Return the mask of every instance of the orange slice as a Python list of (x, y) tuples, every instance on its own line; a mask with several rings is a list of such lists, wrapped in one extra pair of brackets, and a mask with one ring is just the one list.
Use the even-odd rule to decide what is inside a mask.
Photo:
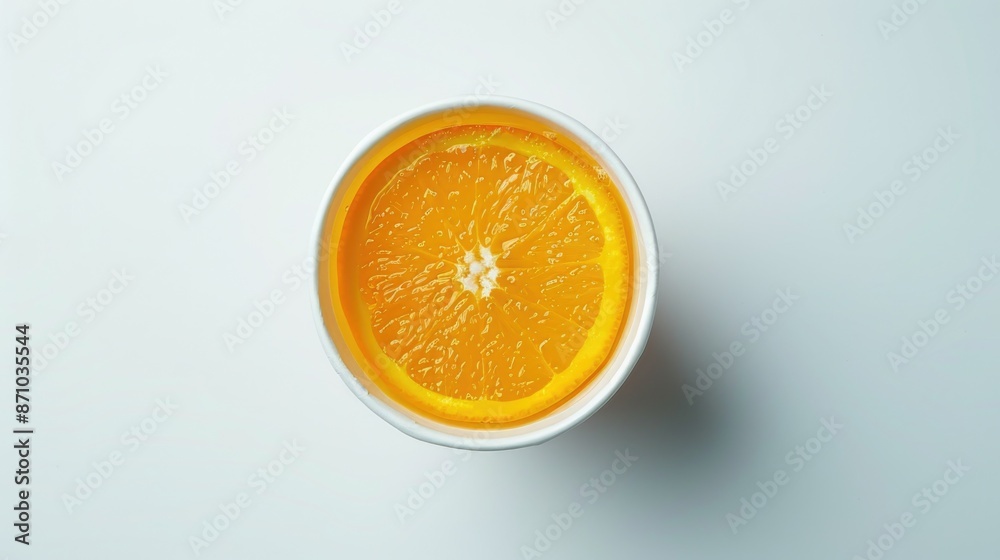
[(348, 327), (357, 337), (373, 380), (392, 398), (426, 415), (450, 421), (497, 424), (523, 420), (558, 405), (590, 380), (612, 353), (626, 316), (630, 294), (630, 236), (618, 190), (601, 168), (546, 136), (515, 128), (471, 125), (447, 128), (418, 139), (397, 152), (415, 155), (392, 174), (371, 174), (348, 211), (339, 248), (338, 274), (352, 276), (345, 299)]

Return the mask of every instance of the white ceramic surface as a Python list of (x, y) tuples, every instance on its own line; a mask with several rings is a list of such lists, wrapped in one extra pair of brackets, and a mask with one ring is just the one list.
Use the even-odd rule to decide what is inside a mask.
[(497, 450), (523, 447), (542, 443), (582, 422), (608, 401), (626, 379), (643, 351), (651, 328), (655, 307), (658, 267), (658, 252), (652, 220), (638, 185), (623, 163), (600, 137), (577, 120), (544, 105), (511, 97), (492, 96), (455, 98), (427, 105), (393, 119), (370, 134), (352, 151), (330, 184), (314, 227), (310, 249), (317, 262), (322, 262), (323, 234), (331, 203), (354, 169), (366, 161), (369, 153), (383, 140), (414, 121), (441, 116), (443, 124), (453, 115), (483, 107), (494, 107), (525, 114), (570, 137), (589, 152), (605, 169), (618, 187), (630, 213), (636, 241), (633, 294), (624, 334), (606, 367), (581, 391), (548, 415), (529, 423), (510, 428), (488, 429), (469, 429), (442, 423), (421, 415), (393, 401), (368, 380), (364, 372), (350, 367), (340, 353), (324, 321), (319, 295), (319, 266), (312, 274), (311, 296), (315, 321), (325, 350), (334, 368), (354, 394), (379, 416), (406, 434), (431, 443), (462, 449)]

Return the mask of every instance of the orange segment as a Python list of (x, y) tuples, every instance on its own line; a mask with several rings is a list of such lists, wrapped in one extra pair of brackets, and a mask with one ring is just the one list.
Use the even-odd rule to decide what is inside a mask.
[(502, 286), (504, 291), (511, 297), (518, 300), (538, 303), (586, 330), (592, 327), (599, 312), (604, 290), (603, 271), (599, 265), (592, 263), (569, 263), (546, 267), (511, 269), (506, 272)]
[(541, 223), (544, 218), (573, 193), (571, 181), (564, 173), (534, 156), (527, 156), (499, 147), (486, 145), (479, 148), (479, 173), (482, 178), (477, 195), (481, 202), (476, 218), (480, 224), (479, 229), (482, 242), (497, 254), (503, 251), (505, 246), (515, 242)]
[(614, 347), (628, 307), (631, 261), (622, 204), (606, 174), (546, 136), (507, 127), (461, 126), (442, 130), (399, 150), (408, 153), (423, 147), (425, 152), (382, 183), (373, 176), (361, 186), (375, 190), (369, 205), (351, 206), (345, 225), (338, 274), (356, 275), (358, 295), (347, 300), (349, 326), (363, 344), (375, 382), (400, 402), (430, 416), (457, 422), (502, 423), (526, 419), (559, 403), (580, 388), (604, 365)]
[(508, 242), (509, 246), (502, 255), (500, 260), (502, 265), (512, 267), (553, 266), (558, 264), (579, 262), (595, 258), (600, 255), (604, 244), (602, 227), (589, 203), (581, 196), (574, 196), (554, 212), (541, 220), (535, 230), (527, 236), (514, 242)]

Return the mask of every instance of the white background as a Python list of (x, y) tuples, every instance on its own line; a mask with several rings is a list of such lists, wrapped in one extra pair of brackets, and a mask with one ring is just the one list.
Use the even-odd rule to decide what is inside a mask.
[[(40, 8), (38, 2), (19, 0), (2, 5), (0, 249), (0, 353), (13, 354), (15, 323), (30, 322), (35, 356), (75, 322), (79, 333), (32, 375), (32, 546), (13, 543), (13, 443), (0, 442), (3, 485), (0, 558), (194, 558), (191, 539), (243, 491), (251, 504), (199, 554), (205, 558), (524, 558), (555, 515), (579, 501), (584, 513), (543, 552), (544, 558), (852, 559), (909, 511), (916, 520), (884, 558), (997, 558), (998, 376), (1000, 278), (991, 281), (959, 311), (948, 295), (998, 252), (999, 80), (996, 33), (1000, 4), (986, 0), (929, 0), (896, 31), (879, 30), (893, 16), (893, 0), (564, 2), (562, 21), (557, 0), (490, 3), (400, 0), (401, 11), (358, 53), (345, 57), (344, 48), (387, 2), (246, 1), (221, 17), (211, 1), (70, 2), (23, 43), (13, 37)], [(441, 98), (472, 95), (485, 82), (498, 94), (525, 98), (560, 109), (601, 133), (616, 121), (625, 127), (611, 145), (631, 169), (649, 203), (664, 254), (655, 329), (641, 363), (613, 401), (583, 425), (540, 447), (467, 456), (405, 437), (367, 410), (335, 376), (316, 335), (306, 291), (292, 282), (329, 180), (348, 153), (369, 131), (397, 114)], [(893, 369), (887, 356), (940, 308), (950, 319), (909, 363)], [(780, 147), (737, 193), (722, 198), (717, 185), (770, 137)], [(780, 468), (790, 479), (748, 523), (731, 530), (731, 514)], [(186, 220), (180, 208), (232, 159), (242, 172), (198, 214)], [(274, 289), (284, 301), (244, 344), (228, 349), (224, 339)], [(691, 404), (682, 391), (734, 341), (747, 350)], [(916, 183), (903, 166), (949, 126), (960, 137)], [(969, 470), (928, 512), (911, 501), (959, 458)], [(250, 162), (239, 145), (284, 107), (295, 118)], [(861, 236), (844, 230), (898, 178), (907, 189)], [(247, 481), (293, 440), (306, 449), (260, 494)], [(799, 470), (785, 456), (809, 441), (831, 415), (845, 427)], [(626, 451), (639, 459), (591, 504), (580, 489)], [(743, 325), (769, 308), (781, 288), (800, 299), (754, 342)], [(68, 174), (52, 170), (105, 117), (115, 128)], [(777, 127), (821, 85), (834, 95), (788, 138)], [(688, 65), (675, 56), (725, 8), (732, 20)], [(447, 460), (458, 468), (402, 522), (397, 510)], [(125, 116), (115, 100), (142, 82), (149, 66), (167, 75)], [(66, 507), (98, 465), (117, 451), (125, 460), (81, 502)], [(85, 310), (122, 268), (135, 278), (98, 313)], [(136, 448), (121, 435), (144, 423), (156, 431)], [(178, 407), (162, 424), (150, 419), (158, 398)], [(1, 397), (3, 425), (14, 427), (13, 397)], [(13, 366), (7, 366), (1, 394), (13, 394)]]

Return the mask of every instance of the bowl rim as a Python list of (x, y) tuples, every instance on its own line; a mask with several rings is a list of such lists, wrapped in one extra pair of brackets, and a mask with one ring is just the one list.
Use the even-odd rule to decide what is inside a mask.
[[(308, 254), (317, 263), (310, 275), (312, 312), (324, 350), (338, 374), (355, 396), (380, 417), (400, 431), (419, 440), (448, 447), (473, 450), (504, 450), (536, 445), (549, 440), (586, 420), (611, 399), (634, 368), (645, 347), (652, 325), (655, 309), (659, 262), (656, 238), (651, 216), (637, 183), (619, 157), (601, 137), (576, 119), (540, 103), (513, 97), (490, 95), (451, 98), (429, 103), (394, 117), (372, 131), (350, 152), (327, 187), (312, 232)], [(320, 295), (320, 273), (324, 260), (318, 258), (324, 249), (323, 236), (331, 203), (347, 177), (359, 162), (386, 137), (413, 121), (458, 109), (471, 111), (477, 108), (492, 108), (520, 111), (569, 133), (580, 146), (591, 151), (591, 155), (609, 172), (631, 212), (637, 249), (644, 248), (645, 255), (632, 286), (642, 286), (642, 292), (637, 294), (634, 336), (627, 347), (621, 345), (611, 357), (620, 361), (616, 369), (599, 372), (597, 376), (610, 378), (574, 411), (553, 422), (544, 423), (551, 415), (543, 417), (534, 422), (517, 426), (518, 433), (493, 437), (475, 437), (485, 432), (498, 435), (503, 429), (481, 430), (449, 427), (470, 434), (463, 437), (416, 422), (370, 393), (342, 359), (324, 320)], [(540, 424), (536, 430), (525, 430), (536, 423)]]

